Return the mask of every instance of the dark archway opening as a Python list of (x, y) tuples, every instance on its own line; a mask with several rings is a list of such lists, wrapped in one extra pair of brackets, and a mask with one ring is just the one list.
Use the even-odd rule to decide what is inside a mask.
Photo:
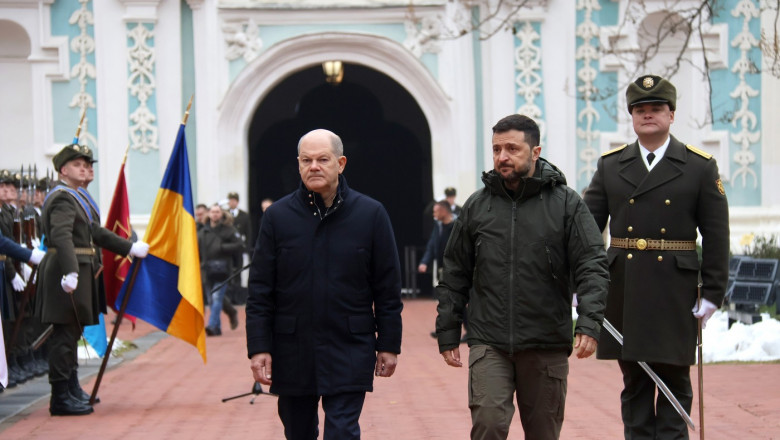
[[(312, 129), (325, 128), (339, 135), (344, 143), (344, 153), (348, 160), (344, 174), (351, 188), (377, 199), (387, 209), (393, 225), (402, 266), (405, 246), (423, 247), (432, 226), (429, 204), (433, 197), (432, 190), (431, 137), (427, 120), (414, 98), (397, 82), (380, 72), (365, 66), (345, 63), (343, 83), (336, 86), (326, 83), (322, 68), (318, 65), (293, 73), (273, 89), (260, 104), (251, 123), (249, 133), (249, 208), (255, 232), (259, 228), (261, 199), (268, 198), (277, 199), (295, 190), (300, 182), (296, 158), (297, 143), (301, 136)], [(430, 277), (417, 282), (425, 294), (430, 292)]]

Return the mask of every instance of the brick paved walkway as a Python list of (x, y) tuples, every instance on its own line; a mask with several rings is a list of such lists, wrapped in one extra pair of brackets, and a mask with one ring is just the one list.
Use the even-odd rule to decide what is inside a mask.
[[(119, 337), (126, 339), (159, 336), (159, 341), (133, 359), (122, 362), (105, 374), (99, 395), (102, 401), (92, 415), (80, 417), (49, 417), (47, 396), (23, 408), (21, 413), (0, 423), (0, 437), (4, 439), (125, 439), (128, 435), (145, 440), (162, 439), (200, 439), (252, 437), (258, 439), (283, 439), (282, 429), (277, 417), (275, 397), (260, 395), (251, 406), (249, 396), (222, 403), (222, 398), (250, 391), (253, 383), (245, 353), (244, 331), (231, 331), (223, 318), (223, 337), (208, 338), (209, 363), (204, 366), (196, 349), (176, 339), (155, 333), (151, 326), (141, 323), (135, 333), (129, 333), (129, 324), (124, 324)], [(404, 313), (404, 342), (397, 372), (391, 379), (375, 379), (375, 392), (368, 395), (361, 420), (363, 439), (467, 439), (470, 427), (466, 393), (466, 368), (458, 369), (445, 366), (430, 335), (435, 314), (435, 301), (420, 299), (406, 301)], [(705, 365), (706, 434), (708, 439), (780, 439), (780, 364)], [(566, 415), (561, 439), (622, 439), (622, 427), (619, 416), (620, 373), (615, 362), (571, 359)], [(511, 440), (524, 438), (516, 415), (510, 434)], [(94, 375), (82, 381), (89, 392), (94, 382)], [(0, 395), (0, 400), (23, 390), (23, 386)], [(467, 348), (462, 345), (462, 356), (467, 358)]]

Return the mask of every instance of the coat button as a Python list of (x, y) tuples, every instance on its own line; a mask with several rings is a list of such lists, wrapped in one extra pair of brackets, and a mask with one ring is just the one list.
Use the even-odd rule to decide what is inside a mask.
[(633, 257), (634, 256), (630, 253), (627, 255), (627, 259), (631, 260)]
[(657, 259), (659, 262), (663, 261), (663, 256), (658, 255), (660, 256), (657, 257)]
[(635, 201), (632, 197), (629, 201), (629, 204), (632, 205), (636, 202)]
[(666, 199), (665, 202), (665, 203), (668, 207), (671, 203), (669, 199)]
[(633, 231), (633, 227), (631, 226), (630, 225), (627, 229), (628, 232), (632, 232)]
[(662, 233), (660, 234), (664, 234), (666, 233), (666, 229), (665, 228), (661, 228), (660, 232)]

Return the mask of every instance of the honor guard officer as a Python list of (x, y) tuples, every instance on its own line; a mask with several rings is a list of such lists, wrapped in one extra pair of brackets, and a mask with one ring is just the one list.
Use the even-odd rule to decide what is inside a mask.
[(84, 326), (97, 324), (101, 301), (95, 280), (98, 269), (95, 264), (96, 244), (122, 256), (146, 257), (148, 245), (142, 242), (131, 243), (99, 225), (93, 217), (89, 203), (77, 190), (87, 180), (87, 163), (90, 159), (87, 146), (72, 144), (63, 148), (52, 160), (60, 179), (51, 190), (44, 203), (42, 218), (44, 243), (48, 250), (40, 265), (35, 312), (43, 323), (53, 325), (53, 331), (49, 341), (49, 379), (52, 389), (49, 412), (53, 415), (79, 415), (92, 413), (92, 409), (80, 394), (70, 389), (69, 382), (77, 362), (77, 342)]
[[(629, 85), (626, 92), (627, 105), (638, 140), (603, 154), (584, 198), (600, 229), (604, 228), (609, 220), (611, 240), (608, 252), (611, 279), (605, 317), (623, 334), (624, 346), (602, 328), (597, 353), (599, 359), (617, 359), (623, 375), (624, 388), (621, 394), (622, 417), (626, 439), (689, 438), (686, 424), (667, 399), (656, 396), (656, 385), (636, 362), (647, 362), (666, 384), (689, 414), (693, 403), (689, 370), (695, 359), (698, 317), (703, 325), (722, 302), (728, 280), (729, 244), (728, 206), (715, 158), (691, 145), (685, 145), (669, 134), (676, 106), (676, 89), (668, 80), (654, 75), (644, 75)], [(696, 250), (697, 227), (702, 237), (701, 264)], [(697, 308), (697, 288), (701, 282), (701, 307)]]

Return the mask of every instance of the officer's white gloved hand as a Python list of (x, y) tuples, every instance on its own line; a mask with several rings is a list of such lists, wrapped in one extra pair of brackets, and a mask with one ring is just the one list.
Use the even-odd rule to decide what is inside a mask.
[(77, 289), (78, 281), (78, 274), (74, 272), (63, 276), (61, 282), (62, 287), (65, 292), (70, 293)]
[(35, 248), (36, 249), (32, 249), (32, 253), (30, 258), (28, 262), (33, 265), (38, 265), (44, 256), (45, 252), (39, 249)]
[(692, 310), (694, 317), (702, 319), (702, 328), (706, 328), (706, 323), (718, 308), (718, 307), (706, 299), (701, 298), (701, 308), (698, 307), (698, 303), (694, 305)]
[(33, 238), (32, 237), (31, 242), (34, 248), (40, 248), (40, 239), (38, 238)]
[(32, 270), (32, 268), (27, 264), (23, 264), (21, 265), (22, 273), (22, 277), (25, 282), (29, 281)]
[(25, 289), (26, 285), (25, 281), (23, 280), (21, 276), (17, 273), (14, 277), (11, 282), (13, 289), (17, 292), (21, 292)]
[(149, 248), (149, 246), (147, 243), (140, 241), (133, 243), (129, 253), (130, 257), (131, 256), (139, 258), (143, 258), (147, 256)]

